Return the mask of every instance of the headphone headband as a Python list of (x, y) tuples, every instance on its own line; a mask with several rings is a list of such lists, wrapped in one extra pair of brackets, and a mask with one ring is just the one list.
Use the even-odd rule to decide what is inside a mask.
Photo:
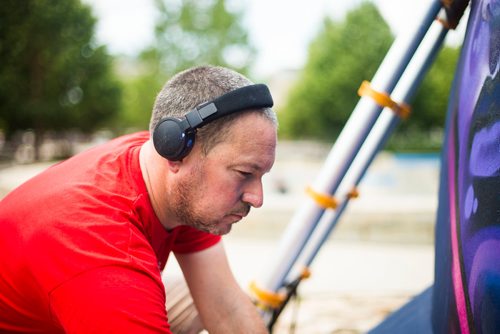
[(243, 110), (254, 109), (269, 108), (273, 106), (273, 99), (267, 86), (263, 84), (256, 84), (239, 88), (222, 95), (211, 101), (205, 102), (199, 105), (185, 115), (187, 121), (192, 129), (198, 128), (212, 121), (232, 113)]
[(199, 105), (190, 111), (182, 118), (166, 118), (159, 122), (153, 133), (153, 139), (154, 145), (158, 153), (167, 159), (172, 160), (180, 160), (188, 154), (194, 144), (195, 130), (215, 120), (230, 114), (244, 110), (255, 109), (269, 108), (273, 106), (273, 99), (267, 86), (263, 84), (255, 84), (236, 89), (220, 96), (211, 101), (205, 102)]

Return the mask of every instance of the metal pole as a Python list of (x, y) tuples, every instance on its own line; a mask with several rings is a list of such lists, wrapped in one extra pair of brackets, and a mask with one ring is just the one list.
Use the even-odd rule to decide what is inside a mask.
[[(348, 195), (351, 190), (357, 186), (378, 152), (382, 148), (399, 121), (399, 117), (389, 108), (385, 108), (367, 138), (341, 183), (336, 194), (340, 205), (334, 210), (325, 211), (316, 229), (306, 245), (300, 258), (296, 264), (296, 272), (304, 267), (310, 266), (322, 246), (329, 236), (347, 205), (350, 199)], [(422, 44), (418, 49), (394, 90), (392, 96), (397, 101), (407, 102), (414, 94), (439, 51), (448, 31), (441, 23), (436, 21), (431, 27)], [(292, 276), (299, 276), (295, 272)], [(294, 279), (290, 277), (287, 281)]]
[[(361, 98), (328, 156), (323, 168), (313, 184), (313, 188), (318, 192), (333, 194), (337, 188), (380, 113), (381, 107), (368, 98)], [(308, 198), (293, 217), (281, 240), (277, 254), (260, 282), (263, 289), (276, 292), (282, 287), (284, 281), (318, 223), (325, 210), (319, 207), (316, 202)], [(378, 70), (372, 81), (372, 86), (379, 91), (391, 92), (399, 79), (411, 58), (436, 16), (441, 6), (440, 0), (436, 0), (430, 4), (423, 17), (418, 21), (423, 23), (408, 33), (398, 36)]]

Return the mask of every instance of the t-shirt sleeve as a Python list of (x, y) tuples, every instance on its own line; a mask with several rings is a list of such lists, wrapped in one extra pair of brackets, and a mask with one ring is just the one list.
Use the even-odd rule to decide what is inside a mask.
[(163, 286), (147, 275), (137, 270), (119, 266), (104, 266), (84, 272), (62, 284), (50, 293), (50, 307), (53, 316), (65, 332), (72, 333), (171, 333), (167, 318)]
[(178, 253), (187, 253), (200, 251), (208, 248), (216, 244), (221, 240), (221, 236), (214, 235), (209, 233), (198, 230), (194, 228), (185, 226), (180, 226), (182, 227), (178, 227), (179, 230), (176, 236), (172, 249), (173, 252)]

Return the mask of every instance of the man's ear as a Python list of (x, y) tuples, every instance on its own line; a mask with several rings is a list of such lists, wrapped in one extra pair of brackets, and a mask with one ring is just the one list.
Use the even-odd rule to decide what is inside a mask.
[(167, 167), (170, 172), (177, 173), (179, 170), (182, 163), (182, 159), (181, 161), (174, 161), (166, 160), (167, 164)]

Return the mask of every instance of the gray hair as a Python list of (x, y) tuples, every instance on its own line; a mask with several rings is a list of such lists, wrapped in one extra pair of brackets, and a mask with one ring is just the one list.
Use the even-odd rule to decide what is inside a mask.
[[(149, 128), (151, 135), (157, 125), (163, 118), (170, 117), (182, 117), (195, 107), (204, 102), (212, 100), (232, 90), (253, 84), (250, 80), (238, 73), (227, 68), (212, 66), (201, 66), (186, 70), (177, 74), (166, 83), (156, 98), (150, 123)], [(270, 121), (277, 127), (278, 123), (275, 112), (270, 108), (263, 109), (243, 111), (226, 116), (209, 123), (197, 131), (196, 138), (201, 144), (202, 150), (206, 155), (217, 143), (222, 142), (226, 137), (230, 125), (240, 114), (248, 112), (257, 112)]]

